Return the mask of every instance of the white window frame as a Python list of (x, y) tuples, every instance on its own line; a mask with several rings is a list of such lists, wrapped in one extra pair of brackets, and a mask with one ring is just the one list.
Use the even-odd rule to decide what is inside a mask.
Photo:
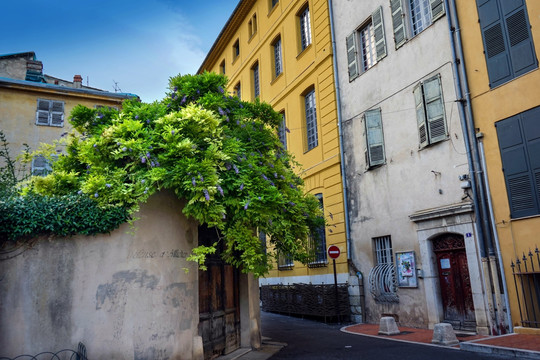
[(274, 56), (274, 78), (277, 78), (283, 71), (283, 63), (282, 50), (281, 37), (278, 37), (272, 44)]
[(253, 79), (253, 90), (254, 98), (256, 98), (260, 96), (260, 75), (259, 62), (257, 62), (253, 65), (252, 69)]
[(64, 123), (64, 112), (65, 104), (63, 101), (42, 99), (38, 98), (37, 100), (36, 117), (36, 125), (42, 126), (46, 126), (63, 127)]
[(305, 109), (306, 133), (306, 142), (307, 152), (318, 146), (318, 136), (317, 119), (316, 102), (315, 89), (313, 88), (308, 92), (304, 95)]
[(306, 6), (299, 15), (300, 27), (300, 37), (301, 51), (305, 50), (312, 42), (311, 30), (310, 19), (310, 14), (309, 7), (307, 4)]
[(282, 113), (281, 111), (282, 119), (278, 128), (278, 134), (281, 144), (282, 142), (283, 147), (286, 151), (287, 147), (286, 128), (287, 130), (286, 123), (286, 118), (284, 110)]

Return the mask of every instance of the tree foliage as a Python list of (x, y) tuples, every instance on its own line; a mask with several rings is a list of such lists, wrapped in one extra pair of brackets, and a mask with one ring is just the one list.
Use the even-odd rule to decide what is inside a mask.
[[(121, 111), (106, 108), (92, 109), (79, 105), (73, 109), (70, 121), (75, 130), (49, 148), (48, 154), (63, 146), (63, 153), (53, 165), (53, 172), (44, 177), (33, 177), (25, 186), (23, 193), (30, 198), (36, 194), (47, 197), (85, 197), (103, 209), (127, 209), (130, 215), (154, 193), (162, 189), (172, 189), (178, 197), (186, 200), (184, 214), (210, 226), (217, 227), (225, 244), (225, 260), (247, 272), (262, 276), (270, 267), (269, 255), (261, 245), (257, 232), (267, 233), (276, 251), (290, 254), (298, 261), (308, 262), (311, 255), (307, 240), (309, 234), (324, 223), (317, 198), (304, 192), (302, 179), (295, 173), (298, 165), (277, 138), (276, 131), (282, 117), (267, 104), (260, 102), (244, 102), (225, 93), (226, 77), (211, 73), (171, 77), (167, 97), (159, 102), (148, 104), (133, 100), (125, 101)], [(191, 258), (204, 265), (205, 255), (214, 249), (201, 247), (195, 250)]]

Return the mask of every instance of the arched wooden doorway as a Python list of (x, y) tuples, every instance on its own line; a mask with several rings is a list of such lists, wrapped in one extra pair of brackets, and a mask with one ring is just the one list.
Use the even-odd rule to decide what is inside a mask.
[(433, 247), (436, 257), (444, 315), (444, 322), (452, 324), (453, 328), (457, 330), (461, 330), (476, 331), (476, 324), (474, 308), (464, 240), (463, 235), (447, 233), (439, 236), (433, 239)]
[[(204, 359), (213, 359), (221, 355), (230, 353), (240, 347), (240, 319), (239, 296), (239, 271), (230, 265), (226, 264), (221, 257), (223, 242), (219, 242), (216, 253), (207, 256), (206, 271), (199, 270), (199, 333), (203, 339)], [(218, 240), (216, 229), (205, 226), (199, 226), (198, 244), (209, 246)]]

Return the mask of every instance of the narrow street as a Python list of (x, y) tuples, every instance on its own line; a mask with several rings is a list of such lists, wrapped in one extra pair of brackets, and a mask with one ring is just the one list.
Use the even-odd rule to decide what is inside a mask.
[(269, 341), (289, 344), (270, 358), (274, 360), (287, 359), (307, 359), (312, 360), (321, 359), (343, 359), (382, 360), (386, 359), (413, 360), (453, 359), (470, 360), (503, 359), (498, 356), (486, 355), (437, 346), (425, 345), (373, 338), (341, 332), (340, 328), (344, 325), (330, 324), (265, 312), (261, 312), (262, 330), (263, 337), (272, 339)]

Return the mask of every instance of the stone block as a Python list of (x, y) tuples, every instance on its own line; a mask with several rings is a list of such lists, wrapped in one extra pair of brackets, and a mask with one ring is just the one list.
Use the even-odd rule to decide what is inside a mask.
[(459, 343), (453, 329), (451, 324), (445, 323), (439, 323), (435, 324), (433, 334), (432, 343), (435, 344), (447, 346), (451, 346), (458, 345)]
[(396, 335), (400, 333), (395, 320), (393, 317), (385, 316), (387, 317), (382, 317), (380, 320), (379, 334), (388, 335)]
[(348, 288), (348, 292), (349, 296), (360, 296), (360, 290), (359, 286), (349, 286)]

